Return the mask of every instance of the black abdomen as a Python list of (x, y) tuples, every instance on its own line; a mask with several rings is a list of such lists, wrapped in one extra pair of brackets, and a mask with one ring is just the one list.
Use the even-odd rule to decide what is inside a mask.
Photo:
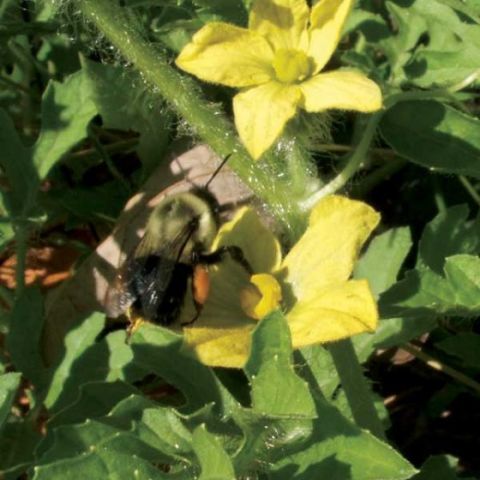
[(184, 300), (189, 278), (193, 271), (192, 266), (174, 261), (157, 255), (148, 255), (148, 256), (135, 259), (129, 267), (130, 288), (132, 295), (136, 298), (132, 305), (135, 313), (148, 321), (162, 325), (171, 325), (178, 317)]

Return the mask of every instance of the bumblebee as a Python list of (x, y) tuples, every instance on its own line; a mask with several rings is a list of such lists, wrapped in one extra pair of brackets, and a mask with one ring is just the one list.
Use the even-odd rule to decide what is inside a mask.
[(214, 251), (209, 251), (219, 227), (219, 205), (215, 197), (208, 191), (208, 186), (227, 159), (225, 159), (217, 169), (204, 187), (195, 189), (189, 192), (170, 195), (164, 198), (153, 210), (148, 220), (144, 235), (131, 255), (129, 255), (117, 275), (114, 284), (107, 293), (106, 314), (114, 318), (126, 312), (134, 329), (137, 319), (144, 320), (165, 326), (171, 325), (179, 316), (190, 282), (196, 314), (191, 320), (181, 325), (191, 324), (197, 319), (208, 297), (210, 284), (208, 270), (208, 266), (220, 262), (227, 255), (243, 266), (251, 274), (252, 270), (240, 248), (235, 246), (224, 246)]

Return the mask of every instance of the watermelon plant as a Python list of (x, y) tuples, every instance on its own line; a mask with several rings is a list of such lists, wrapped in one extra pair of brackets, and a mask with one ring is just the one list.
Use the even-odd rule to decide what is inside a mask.
[(2, 0), (0, 14), (0, 478), (11, 479), (283, 479), (415, 480), (478, 478), (478, 427), (480, 352), (480, 151), (478, 105), (480, 66), (480, 1), (470, 0)]

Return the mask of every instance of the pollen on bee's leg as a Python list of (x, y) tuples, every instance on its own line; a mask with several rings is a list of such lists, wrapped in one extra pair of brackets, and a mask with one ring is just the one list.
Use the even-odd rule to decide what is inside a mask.
[(245, 313), (250, 317), (257, 320), (261, 319), (274, 310), (280, 307), (280, 303), (282, 299), (281, 287), (275, 278), (269, 274), (256, 274), (251, 276), (249, 285), (240, 291), (240, 303)]
[(181, 322), (182, 327), (193, 325), (199, 317), (202, 311), (204, 305), (208, 297), (210, 289), (210, 277), (207, 266), (201, 265), (195, 265), (191, 284), (193, 300), (196, 312), (194, 316), (188, 321)]
[(193, 297), (196, 303), (200, 305), (204, 305), (209, 295), (210, 285), (210, 276), (207, 267), (201, 265), (197, 265), (194, 270), (193, 278), (192, 283), (192, 289)]

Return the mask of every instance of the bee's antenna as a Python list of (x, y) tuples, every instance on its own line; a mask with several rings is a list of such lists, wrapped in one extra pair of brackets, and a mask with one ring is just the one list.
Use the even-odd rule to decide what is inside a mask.
[(210, 184), (217, 175), (228, 160), (231, 156), (232, 154), (230, 153), (224, 158), (220, 164), (216, 169), (204, 186), (205, 189), (209, 189), (208, 188)]

